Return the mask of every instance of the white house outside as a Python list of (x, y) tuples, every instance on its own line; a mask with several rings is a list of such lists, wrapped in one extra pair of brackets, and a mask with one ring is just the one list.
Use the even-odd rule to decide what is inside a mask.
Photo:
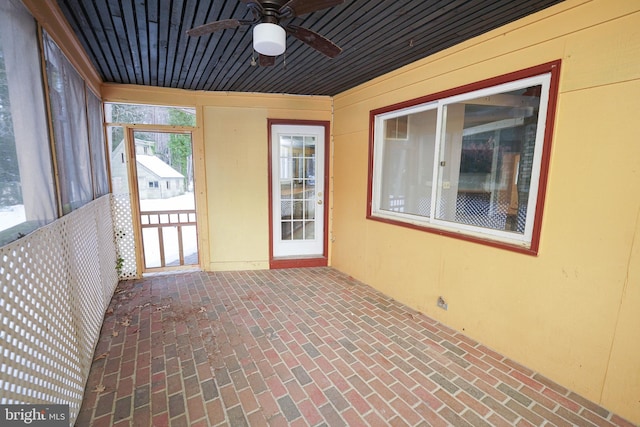
[[(155, 199), (176, 197), (185, 193), (186, 188), (185, 177), (168, 164), (158, 157), (154, 156), (150, 146), (151, 142), (135, 139), (139, 195), (141, 200), (148, 199)], [(116, 177), (127, 177), (126, 173), (123, 169), (119, 174), (118, 168), (126, 168), (124, 148), (124, 141), (122, 141), (112, 153), (112, 174)], [(127, 193), (127, 182), (123, 179), (113, 179), (113, 193), (118, 194)]]

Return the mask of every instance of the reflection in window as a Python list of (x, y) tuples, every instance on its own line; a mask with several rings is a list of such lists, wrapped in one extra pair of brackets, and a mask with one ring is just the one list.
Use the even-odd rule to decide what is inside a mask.
[(409, 115), (405, 115), (385, 120), (385, 139), (395, 139), (406, 140), (408, 137), (408, 129)]
[[(531, 183), (532, 167), (542, 85), (534, 86), (500, 94), (446, 105), (445, 139), (452, 142), (444, 148), (445, 156), (455, 157), (452, 162), (460, 161), (457, 171), (448, 169), (448, 189), (442, 191), (437, 218), (484, 228), (513, 232), (523, 235), (525, 230)], [(451, 134), (459, 132), (462, 127), (459, 155)]]
[(315, 192), (315, 166), (316, 140), (315, 136), (290, 135), (280, 135), (279, 143), (280, 147), (281, 229), (281, 237), (282, 241), (293, 240), (315, 240), (316, 199)]
[[(386, 138), (384, 142), (384, 148), (381, 173), (380, 202), (380, 208), (384, 210), (408, 213), (423, 216), (429, 216), (431, 206), (433, 171), (434, 147), (437, 113), (433, 107), (429, 109), (403, 116), (405, 123), (410, 121), (412, 128), (411, 137), (404, 140), (400, 140), (396, 138)], [(397, 117), (383, 121), (387, 129), (390, 121), (393, 126), (397, 121)]]
[(372, 112), (374, 131), (372, 158), (370, 218), (442, 230), (453, 236), (465, 235), (472, 239), (491, 240), (528, 249), (532, 246), (543, 157), (544, 139), (553, 66), (545, 65), (537, 72), (515, 81), (506, 80), (498, 86), (476, 85), (476, 91), (450, 91), (451, 96), (439, 99), (426, 97), (424, 102), (397, 110), (391, 107)]

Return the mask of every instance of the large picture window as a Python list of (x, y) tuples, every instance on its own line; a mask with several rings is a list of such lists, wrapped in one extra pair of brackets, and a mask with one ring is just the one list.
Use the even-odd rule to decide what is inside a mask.
[(368, 218), (513, 249), (537, 254), (559, 68), (559, 62), (555, 62), (377, 110), (371, 112), (370, 172)]

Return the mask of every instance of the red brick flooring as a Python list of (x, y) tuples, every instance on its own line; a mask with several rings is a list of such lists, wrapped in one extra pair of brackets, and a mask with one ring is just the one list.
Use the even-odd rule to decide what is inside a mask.
[(283, 270), (216, 273), (200, 272), (158, 276), (120, 283), (107, 312), (76, 426), (268, 426), (402, 426), (406, 425), (461, 426), (573, 426), (632, 426), (621, 418), (457, 332), (332, 269), (318, 268)]

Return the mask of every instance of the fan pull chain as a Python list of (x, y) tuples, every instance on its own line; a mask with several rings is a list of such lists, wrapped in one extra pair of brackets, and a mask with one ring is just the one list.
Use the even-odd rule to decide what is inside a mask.
[(255, 51), (254, 49), (251, 58), (250, 65), (253, 67), (255, 67), (257, 64), (255, 56)]

